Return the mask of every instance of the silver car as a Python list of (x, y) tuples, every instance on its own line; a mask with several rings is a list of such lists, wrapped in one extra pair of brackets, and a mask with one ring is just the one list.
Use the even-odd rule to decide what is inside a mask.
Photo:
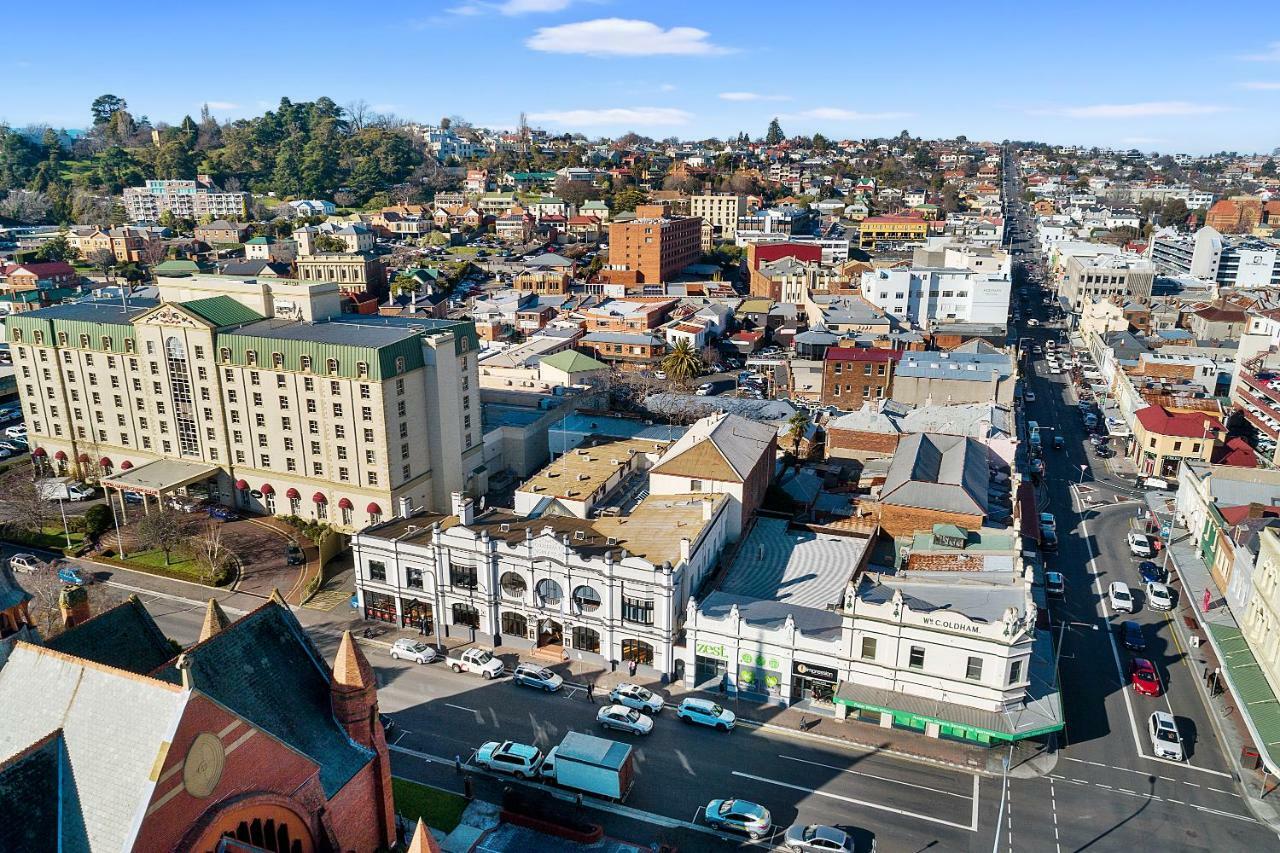
[(841, 853), (848, 853), (854, 849), (851, 836), (842, 830), (830, 826), (814, 824), (810, 825), (796, 824), (787, 829), (783, 840), (788, 850), (809, 853), (832, 853), (837, 850)]
[(609, 697), (612, 702), (640, 711), (650, 714), (656, 714), (660, 713), (664, 705), (662, 697), (637, 684), (624, 682), (619, 684), (609, 692)]
[(433, 647), (416, 640), (406, 638), (395, 641), (389, 653), (393, 660), (405, 659), (421, 664), (425, 664), (435, 661), (439, 655)]
[(28, 553), (19, 553), (9, 557), (9, 566), (16, 572), (31, 574), (36, 572), (42, 565), (41, 561), (33, 555)]
[(653, 728), (653, 719), (636, 710), (619, 705), (608, 705), (601, 708), (597, 715), (597, 721), (604, 728), (642, 735), (650, 733)]

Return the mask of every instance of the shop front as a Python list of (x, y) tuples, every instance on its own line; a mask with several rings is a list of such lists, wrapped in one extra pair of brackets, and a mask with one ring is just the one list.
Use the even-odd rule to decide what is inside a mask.
[(431, 604), (415, 599), (402, 597), (400, 600), (401, 618), (402, 627), (420, 630), (424, 633), (431, 634), (434, 629), (433, 613)]
[(831, 702), (839, 681), (839, 672), (832, 667), (797, 661), (793, 661), (790, 701), (810, 700), (827, 703)]
[(366, 589), (363, 594), (364, 604), (364, 615), (366, 619), (389, 623), (393, 625), (397, 624), (398, 618), (395, 596), (390, 595)]
[(723, 643), (707, 642), (695, 642), (695, 689), (708, 690), (719, 689), (726, 685), (729, 672), (729, 656)]
[(737, 688), (739, 692), (763, 696), (773, 701), (785, 701), (782, 696), (783, 676), (781, 662), (777, 656), (744, 650), (740, 654), (738, 659)]

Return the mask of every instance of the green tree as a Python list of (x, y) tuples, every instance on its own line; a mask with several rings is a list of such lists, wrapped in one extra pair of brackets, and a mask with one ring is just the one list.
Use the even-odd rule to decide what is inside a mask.
[(814, 151), (819, 153), (823, 153), (829, 150), (830, 146), (828, 139), (822, 133), (815, 133), (812, 138), (811, 144)]
[(318, 252), (346, 252), (347, 244), (339, 238), (329, 234), (321, 234), (315, 240), (315, 247)]
[(702, 357), (687, 339), (682, 338), (676, 342), (671, 351), (662, 359), (662, 367), (670, 379), (680, 382), (686, 381), (700, 374), (703, 367)]
[(95, 540), (103, 534), (114, 527), (113, 513), (110, 507), (104, 504), (95, 504), (86, 511), (84, 518), (85, 534), (91, 540)]
[(792, 454), (798, 459), (801, 442), (811, 423), (811, 415), (807, 409), (801, 408), (789, 418), (787, 422), (792, 440)]
[(634, 211), (637, 205), (642, 204), (646, 201), (646, 194), (633, 188), (625, 188), (614, 195), (611, 207), (614, 213), (618, 213), (628, 211)]
[(91, 105), (91, 110), (94, 126), (105, 125), (119, 112), (127, 108), (127, 101), (113, 94), (105, 94), (96, 98)]
[(780, 125), (778, 118), (774, 116), (769, 125), (764, 140), (765, 144), (772, 145), (780, 143), (786, 138)]
[(75, 258), (77, 254), (76, 250), (71, 247), (65, 235), (60, 234), (44, 242), (36, 251), (36, 260), (42, 262), (65, 261)]

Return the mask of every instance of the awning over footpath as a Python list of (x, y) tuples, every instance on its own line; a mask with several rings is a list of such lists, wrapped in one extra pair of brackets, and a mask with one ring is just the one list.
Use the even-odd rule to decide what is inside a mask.
[(155, 496), (170, 493), (193, 483), (204, 481), (219, 472), (219, 466), (213, 464), (164, 459), (155, 461), (101, 478), (100, 483), (103, 487)]
[(835, 703), (855, 708), (888, 713), (908, 714), (921, 720), (949, 726), (962, 726), (979, 731), (996, 740), (1014, 741), (1062, 730), (1065, 724), (1057, 676), (1056, 664), (1051, 636), (1047, 631), (1037, 630), (1032, 653), (1030, 671), (1030, 685), (1025, 703), (1004, 711), (990, 711), (956, 703), (843, 681), (832, 698)]

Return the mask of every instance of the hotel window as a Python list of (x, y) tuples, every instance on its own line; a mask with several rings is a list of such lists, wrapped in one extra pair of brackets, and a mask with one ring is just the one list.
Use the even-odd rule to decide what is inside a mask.
[(277, 388), (283, 388), (287, 387), (287, 383), (286, 378), (283, 374), (277, 374), (276, 377)]
[(371, 387), (367, 384), (360, 384), (360, 399), (371, 399)]
[(864, 636), (862, 639), (861, 654), (861, 658), (865, 660), (875, 660), (877, 649), (877, 638)]
[(343, 460), (347, 459), (347, 454), (348, 452), (346, 446), (340, 446), (336, 448), (337, 457), (339, 460)]
[(371, 560), (368, 565), (369, 567), (369, 577), (371, 580), (382, 581), (386, 581), (386, 570), (385, 563)]
[(349, 469), (346, 467), (341, 467), (341, 465), (338, 469), (338, 479), (343, 482), (349, 481)]
[(250, 371), (250, 384), (257, 387), (260, 383), (260, 375), (258, 371)]
[(909, 652), (909, 668), (920, 670), (924, 668), (925, 654), (925, 648), (918, 646), (911, 646)]
[(372, 411), (371, 407), (365, 406), (361, 408), (361, 417), (363, 421), (372, 421)]
[(1012, 662), (1010, 670), (1009, 684), (1014, 684), (1020, 682), (1022, 679), (1022, 666), (1023, 662), (1020, 660)]
[(367, 377), (369, 373), (368, 363), (363, 362), (357, 362), (357, 376), (363, 378)]
[(372, 471), (367, 473), (367, 481), (368, 485), (375, 486), (378, 484), (378, 478), (377, 473)]
[(403, 465), (402, 468), (402, 479), (407, 480), (411, 479), (411, 465)]
[(313, 464), (313, 474), (320, 477), (323, 473), (323, 464), (319, 461), (314, 461)]
[(340, 424), (334, 426), (334, 432), (335, 438), (341, 439), (345, 439), (345, 427)]
[(645, 599), (624, 595), (622, 599), (622, 618), (626, 621), (642, 624), (652, 625), (654, 621), (653, 611), (654, 603), (652, 599)]
[(314, 392), (314, 380), (308, 377), (309, 378), (304, 378), (304, 391), (309, 392)]
[(331, 375), (338, 373), (339, 365), (338, 360), (334, 359), (327, 359), (326, 366), (327, 372)]
[(231, 349), (223, 347), (219, 351), (219, 358), (222, 363), (229, 363), (231, 360)]
[(284, 359), (282, 354), (278, 352), (272, 352), (272, 367), (278, 370), (282, 368), (283, 366)]
[(304, 371), (310, 371), (312, 368), (312, 357), (304, 355), (300, 357), (300, 368)]
[(971, 656), (967, 658), (966, 673), (966, 679), (974, 681), (980, 681), (982, 677), (982, 673), (983, 663), (982, 658)]
[(341, 386), (339, 382), (335, 381), (330, 381), (330, 393), (333, 395), (339, 395), (341, 392)]
[(334, 417), (343, 417), (343, 405), (340, 403), (333, 403), (333, 413)]

